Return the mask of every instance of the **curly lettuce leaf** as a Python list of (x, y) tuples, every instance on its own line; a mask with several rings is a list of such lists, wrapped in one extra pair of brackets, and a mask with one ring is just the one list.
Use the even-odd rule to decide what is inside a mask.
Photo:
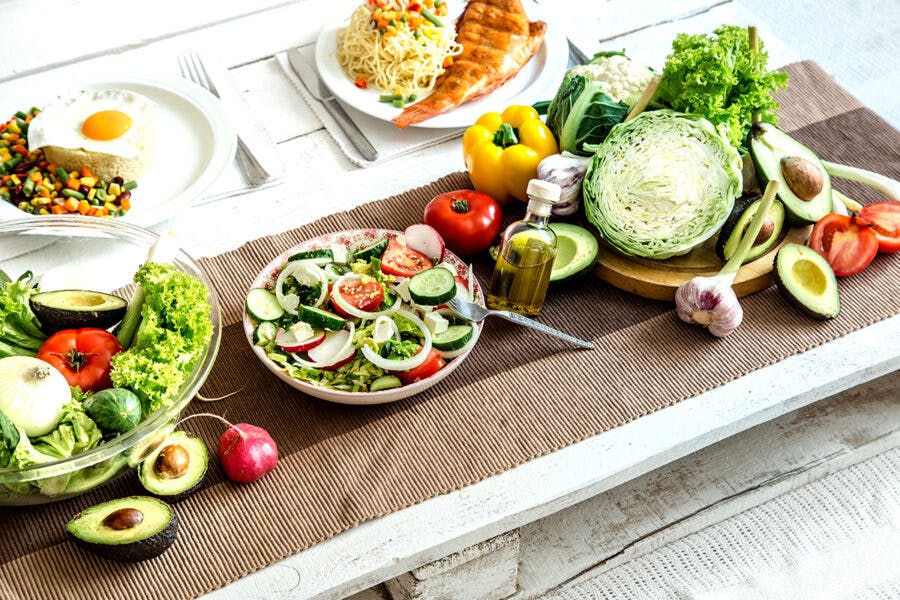
[(672, 51), (666, 59), (656, 99), (678, 111), (700, 114), (715, 125), (723, 128), (730, 143), (736, 147), (746, 146), (746, 137), (752, 123), (754, 113), (759, 113), (761, 120), (777, 125), (776, 112), (779, 106), (772, 96), (778, 89), (787, 86), (787, 73), (767, 70), (768, 55), (760, 40), (757, 52), (751, 52), (748, 33), (745, 28), (733, 25), (724, 25), (714, 31), (712, 36), (704, 34), (679, 34), (673, 42)]
[(141, 399), (143, 414), (148, 414), (171, 402), (182, 385), (187, 379), (197, 360), (212, 336), (208, 290), (200, 280), (170, 265), (155, 263), (146, 263), (139, 268), (134, 279), (143, 291), (144, 299), (141, 311), (141, 318), (132, 347), (112, 357), (111, 377), (115, 387), (129, 388)]

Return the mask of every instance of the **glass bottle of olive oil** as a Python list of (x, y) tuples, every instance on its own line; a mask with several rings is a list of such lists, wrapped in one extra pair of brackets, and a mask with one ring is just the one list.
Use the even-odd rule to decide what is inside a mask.
[(513, 223), (506, 229), (502, 237), (501, 246), (491, 280), (487, 302), (489, 308), (516, 312), (528, 316), (538, 316), (544, 302), (557, 249), (557, 236), (547, 225), (553, 204), (559, 200), (561, 191), (558, 185), (533, 178), (526, 187), (529, 200), (524, 219)]

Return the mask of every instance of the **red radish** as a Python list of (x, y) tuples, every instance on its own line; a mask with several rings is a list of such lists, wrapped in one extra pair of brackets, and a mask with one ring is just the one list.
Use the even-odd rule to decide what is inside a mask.
[(317, 363), (326, 364), (330, 364), (336, 359), (343, 356), (346, 352), (346, 345), (352, 348), (351, 335), (348, 330), (342, 329), (337, 331), (330, 331), (326, 333), (325, 341), (317, 346), (311, 349), (308, 353), (310, 360)]
[(217, 453), (224, 472), (230, 480), (240, 483), (249, 483), (262, 477), (275, 468), (278, 458), (278, 452), (276, 444), (267, 431), (255, 425), (243, 423), (236, 425), (232, 425), (220, 438)]
[(229, 479), (238, 483), (248, 483), (259, 479), (274, 469), (278, 459), (277, 445), (267, 431), (260, 427), (248, 423), (233, 424), (221, 417), (211, 413), (198, 413), (182, 419), (178, 424), (196, 417), (213, 417), (229, 427), (219, 439), (217, 454), (224, 472)]
[(407, 247), (420, 252), (437, 262), (443, 259), (445, 251), (445, 244), (443, 239), (436, 229), (428, 225), (420, 223), (409, 226), (405, 231), (406, 245)]
[(312, 335), (302, 339), (297, 339), (297, 334), (293, 331), (279, 328), (275, 337), (275, 344), (281, 349), (287, 352), (304, 352), (316, 347), (326, 339), (326, 333), (322, 330), (313, 330)]

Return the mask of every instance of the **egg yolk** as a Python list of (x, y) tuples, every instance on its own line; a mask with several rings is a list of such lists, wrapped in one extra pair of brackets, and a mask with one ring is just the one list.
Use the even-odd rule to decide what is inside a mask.
[(105, 110), (90, 115), (84, 122), (82, 126), (82, 133), (87, 137), (94, 140), (102, 141), (115, 139), (123, 135), (132, 126), (132, 120), (130, 116), (120, 111), (114, 110)]

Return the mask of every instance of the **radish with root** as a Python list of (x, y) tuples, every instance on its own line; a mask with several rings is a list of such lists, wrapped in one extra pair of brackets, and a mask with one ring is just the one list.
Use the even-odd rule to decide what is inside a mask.
[(229, 427), (221, 436), (218, 443), (217, 454), (224, 473), (231, 480), (238, 483), (249, 483), (261, 478), (275, 468), (278, 458), (277, 445), (268, 432), (264, 429), (255, 425), (245, 423), (233, 424), (221, 417), (211, 413), (200, 413), (184, 418), (181, 422), (197, 417), (213, 417)]

